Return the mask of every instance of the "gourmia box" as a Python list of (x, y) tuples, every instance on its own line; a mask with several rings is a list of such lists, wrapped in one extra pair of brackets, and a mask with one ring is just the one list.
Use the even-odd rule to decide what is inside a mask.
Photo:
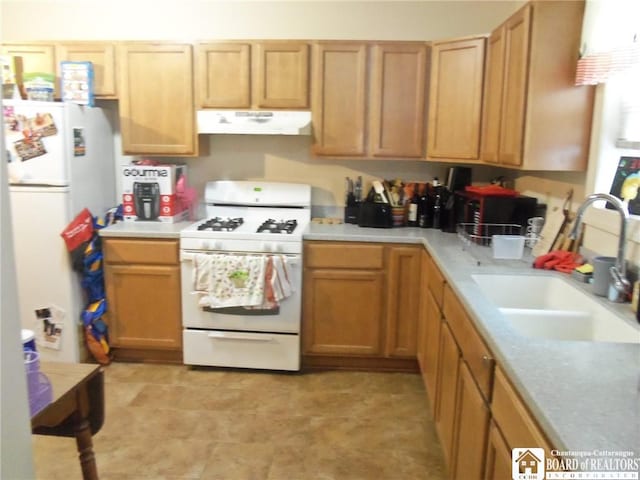
[(121, 166), (123, 195), (123, 215), (125, 221), (156, 221), (172, 223), (187, 219), (188, 211), (176, 196), (176, 184), (182, 175), (186, 175), (186, 165), (132, 165)]

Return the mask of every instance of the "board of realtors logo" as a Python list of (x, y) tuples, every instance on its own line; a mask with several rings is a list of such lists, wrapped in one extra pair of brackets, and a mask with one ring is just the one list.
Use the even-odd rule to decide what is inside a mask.
[(545, 474), (545, 465), (544, 461), (545, 453), (543, 448), (512, 448), (512, 480), (544, 480)]

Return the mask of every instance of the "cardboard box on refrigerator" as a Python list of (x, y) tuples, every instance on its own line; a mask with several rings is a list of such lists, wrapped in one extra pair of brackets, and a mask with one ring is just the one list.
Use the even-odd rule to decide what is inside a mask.
[(187, 174), (186, 165), (136, 165), (132, 164), (121, 166), (123, 196), (122, 200), (123, 206), (123, 216), (125, 221), (158, 221), (168, 223), (173, 223), (188, 219), (188, 209), (181, 202), (176, 193), (176, 185), (180, 177)]

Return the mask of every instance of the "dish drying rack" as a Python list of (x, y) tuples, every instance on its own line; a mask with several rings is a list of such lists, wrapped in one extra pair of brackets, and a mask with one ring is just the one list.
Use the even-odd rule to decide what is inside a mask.
[(462, 249), (469, 252), (476, 261), (479, 266), (482, 260), (493, 260), (491, 251), (482, 247), (491, 247), (492, 235), (521, 235), (523, 229), (522, 225), (513, 223), (459, 223), (457, 226), (457, 235), (462, 243)]

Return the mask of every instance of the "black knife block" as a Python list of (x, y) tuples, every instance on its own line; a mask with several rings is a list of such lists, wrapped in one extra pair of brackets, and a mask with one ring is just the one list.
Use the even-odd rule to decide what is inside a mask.
[(354, 205), (349, 205), (345, 207), (344, 212), (344, 223), (357, 224), (359, 215), (360, 208), (360, 204), (358, 203)]

